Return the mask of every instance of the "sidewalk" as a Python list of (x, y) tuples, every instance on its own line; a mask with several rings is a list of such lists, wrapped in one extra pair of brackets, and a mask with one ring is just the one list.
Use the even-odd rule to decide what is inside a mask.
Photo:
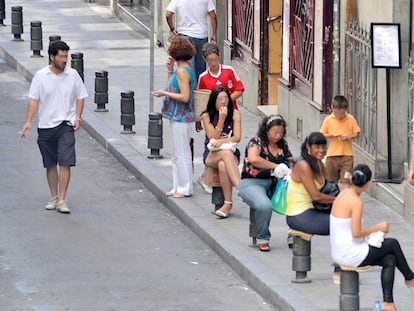
[[(272, 239), (270, 253), (262, 253), (250, 246), (252, 242), (248, 235), (249, 225), (249, 209), (235, 193), (233, 197), (234, 205), (230, 219), (217, 220), (211, 213), (214, 209), (209, 195), (205, 194), (195, 181), (203, 169), (202, 160), (203, 134), (194, 133), (194, 170), (195, 192), (192, 198), (179, 199), (167, 198), (164, 194), (171, 186), (171, 150), (168, 123), (164, 122), (163, 148), (160, 152), (165, 158), (157, 160), (148, 160), (147, 136), (149, 105), (149, 40), (143, 35), (133, 30), (113, 17), (109, 8), (80, 0), (63, 0), (59, 1), (41, 0), (24, 1), (11, 0), (6, 2), (6, 27), (0, 27), (0, 57), (19, 71), (27, 80), (31, 80), (34, 73), (48, 63), (47, 52), (48, 39), (50, 35), (58, 35), (69, 44), (72, 52), (82, 52), (84, 56), (84, 75), (89, 97), (86, 102), (82, 125), (90, 134), (112, 153), (138, 178), (178, 217), (230, 265), (233, 269), (278, 310), (314, 311), (339, 309), (339, 286), (333, 284), (329, 244), (329, 238), (316, 236), (312, 240), (312, 270), (308, 274), (312, 284), (294, 284), (289, 281), (295, 276), (291, 268), (291, 253), (286, 244), (287, 228), (284, 217), (274, 213), (271, 224)], [(366, 203), (365, 220), (367, 225), (383, 220), (391, 222), (391, 235), (399, 239), (409, 260), (414, 268), (414, 245), (411, 238), (414, 234), (414, 228), (395, 212), (370, 196), (363, 195)], [(360, 304), (363, 309), (371, 309), (376, 299), (381, 299), (380, 269), (374, 268), (368, 272), (360, 274)], [(120, 93), (124, 90), (135, 91), (135, 109), (136, 125), (132, 128), (137, 134), (119, 134), (124, 129), (120, 124)], [(97, 70), (108, 70), (109, 86), (109, 102), (106, 106), (109, 112), (95, 112), (94, 93), (95, 74)], [(30, 47), (30, 21), (42, 20), (44, 49), (41, 53), (44, 58), (32, 58)], [(404, 286), (401, 274), (397, 271), (394, 290), (396, 303), (399, 311), (410, 311), (414, 295)], [(260, 117), (252, 114), (241, 107), (243, 136), (240, 148), (243, 155), (246, 142), (256, 133)], [(10, 12), (12, 6), (23, 5), (24, 41), (19, 42), (12, 41)], [(162, 88), (166, 85), (165, 59), (167, 54), (164, 49), (155, 49), (155, 89)], [(296, 158), (299, 153), (299, 144), (291, 139), (287, 139)], [(154, 99), (155, 111), (160, 111), (161, 99)], [(88, 208), (73, 206), (73, 214), (79, 208)], [(82, 162), (77, 165), (82, 169)]]

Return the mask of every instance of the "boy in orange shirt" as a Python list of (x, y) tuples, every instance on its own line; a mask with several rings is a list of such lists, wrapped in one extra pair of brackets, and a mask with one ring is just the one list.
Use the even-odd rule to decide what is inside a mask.
[(325, 166), (327, 170), (328, 179), (332, 180), (336, 182), (340, 181), (344, 185), (349, 185), (349, 178), (346, 173), (352, 172), (353, 168), (353, 157), (352, 140), (358, 138), (360, 133), (360, 129), (354, 117), (348, 113), (348, 101), (344, 96), (338, 95), (334, 97), (332, 104), (332, 113), (324, 119), (320, 132), (328, 139), (329, 144)]

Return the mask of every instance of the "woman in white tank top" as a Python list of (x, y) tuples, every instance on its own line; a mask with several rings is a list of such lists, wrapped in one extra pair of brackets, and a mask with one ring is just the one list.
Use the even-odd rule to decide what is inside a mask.
[(330, 217), (330, 231), (331, 255), (335, 263), (354, 266), (376, 265), (382, 267), (381, 279), (383, 295), (382, 311), (397, 311), (396, 307), (393, 300), (393, 290), (395, 267), (403, 274), (405, 280), (405, 284), (410, 287), (414, 286), (414, 273), (410, 268), (402, 251), (398, 240), (391, 238), (385, 238), (380, 248), (369, 245), (364, 239), (372, 233), (380, 231), (387, 234), (389, 230), (389, 222), (381, 222), (373, 226), (366, 228), (362, 228), (363, 202), (359, 195), (368, 188), (372, 182), (372, 175), (371, 171), (367, 165), (357, 165), (352, 173), (352, 182), (351, 187), (342, 190), (334, 202)]

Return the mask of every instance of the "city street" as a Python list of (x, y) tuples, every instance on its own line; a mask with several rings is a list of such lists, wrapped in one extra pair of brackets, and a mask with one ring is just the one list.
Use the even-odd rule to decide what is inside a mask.
[(138, 181), (129, 172), (82, 129), (77, 134), (77, 166), (73, 170), (68, 196), (68, 204), (72, 211), (70, 216), (43, 209), (50, 196), (36, 141), (36, 121), (32, 125), (32, 131), (25, 139), (21, 139), (19, 133), (25, 118), (29, 84), (0, 59), (0, 85), (1, 103), (0, 128), (2, 175), (0, 189), (0, 310), (26, 311), (30, 310), (41, 311), (168, 310), (273, 310), (272, 306), (268, 304), (241, 279), (207, 246), (179, 221)]

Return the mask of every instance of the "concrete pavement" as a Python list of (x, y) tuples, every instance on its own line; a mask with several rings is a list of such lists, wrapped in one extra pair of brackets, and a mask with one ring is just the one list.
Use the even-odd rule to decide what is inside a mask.
[[(232, 216), (224, 220), (218, 220), (210, 213), (214, 208), (209, 197), (195, 182), (203, 168), (202, 162), (203, 134), (194, 133), (195, 147), (194, 169), (195, 193), (191, 198), (179, 199), (167, 198), (164, 194), (171, 186), (171, 151), (168, 123), (164, 122), (163, 148), (160, 152), (165, 158), (157, 160), (148, 160), (147, 136), (149, 105), (149, 41), (144, 33), (135, 31), (112, 15), (109, 6), (103, 6), (96, 3), (86, 3), (80, 0), (65, 0), (59, 1), (41, 0), (23, 1), (11, 0), (6, 2), (6, 27), (0, 27), (0, 57), (16, 68), (29, 81), (36, 71), (47, 64), (47, 45), (49, 36), (58, 35), (71, 46), (71, 52), (82, 52), (84, 56), (84, 74), (89, 96), (86, 102), (82, 125), (90, 134), (111, 152), (190, 228), (216, 252), (258, 292), (279, 310), (315, 311), (339, 309), (339, 286), (333, 284), (328, 236), (312, 238), (312, 270), (307, 274), (313, 281), (308, 284), (291, 284), (294, 274), (291, 270), (291, 253), (286, 244), (287, 226), (283, 217), (274, 213), (271, 224), (272, 240), (270, 253), (260, 253), (255, 247), (251, 247), (251, 240), (248, 235), (249, 223), (249, 208), (234, 194)], [(365, 221), (368, 225), (385, 219), (391, 223), (391, 236), (398, 237), (409, 260), (414, 265), (414, 245), (411, 240), (414, 233), (414, 228), (400, 216), (385, 205), (369, 196), (364, 194), (366, 204)], [(362, 309), (371, 308), (377, 298), (381, 300), (380, 269), (375, 268), (361, 274), (360, 299)], [(132, 128), (137, 134), (121, 134), (123, 128), (120, 124), (120, 93), (124, 90), (134, 90), (136, 125)], [(95, 112), (94, 93), (95, 74), (97, 70), (108, 70), (109, 86), (109, 102), (106, 106), (109, 112)], [(30, 21), (42, 20), (44, 49), (41, 53), (44, 58), (33, 58), (30, 48)], [(252, 114), (241, 107), (243, 136), (240, 148), (243, 154), (246, 143), (256, 132), (260, 117)], [(24, 42), (12, 41), (10, 13), (11, 6), (23, 6)], [(400, 311), (408, 311), (414, 296), (404, 285), (401, 276), (397, 271), (395, 285), (395, 301)], [(162, 88), (166, 85), (165, 49), (155, 49), (155, 89)], [(299, 144), (292, 139), (288, 139), (295, 157), (299, 152)], [(161, 99), (155, 99), (155, 111), (160, 111)], [(76, 205), (71, 211), (76, 214)]]

